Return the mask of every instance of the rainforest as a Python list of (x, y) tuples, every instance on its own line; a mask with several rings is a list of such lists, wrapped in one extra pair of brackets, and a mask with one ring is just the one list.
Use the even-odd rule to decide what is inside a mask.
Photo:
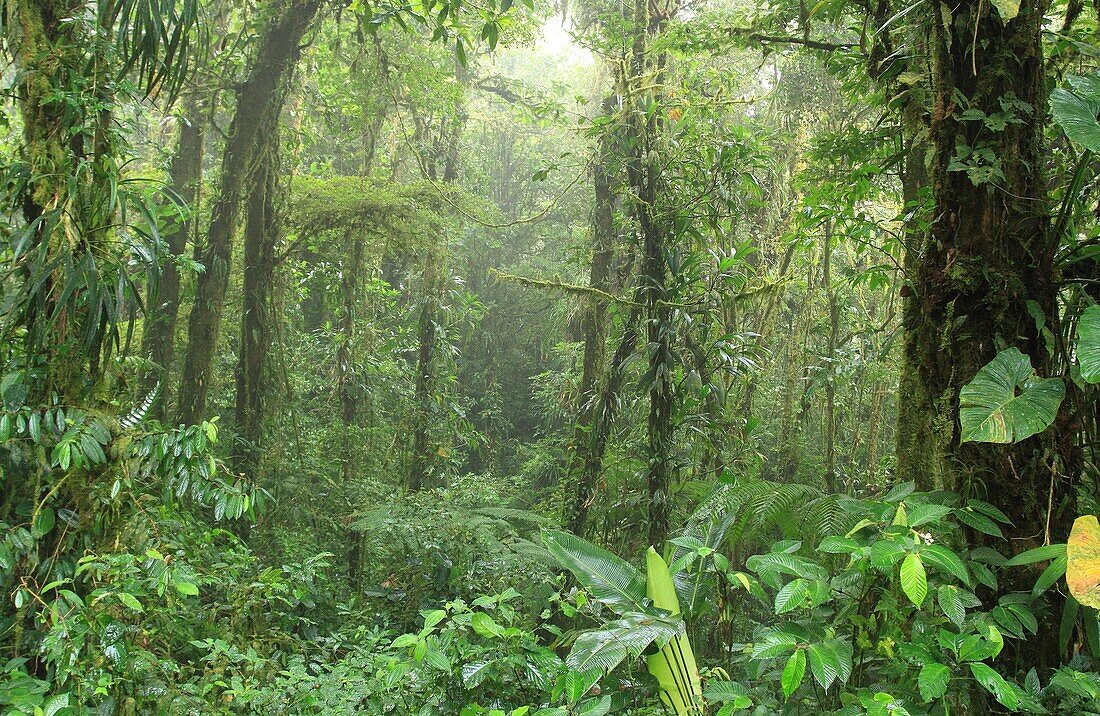
[(1020, 714), (1100, 716), (1100, 4), (1069, 0), (0, 0), (0, 716), (948, 716)]

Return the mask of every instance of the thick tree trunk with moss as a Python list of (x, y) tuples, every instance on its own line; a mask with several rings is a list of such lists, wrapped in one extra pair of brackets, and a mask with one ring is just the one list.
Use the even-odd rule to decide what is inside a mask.
[[(959, 442), (959, 391), (1002, 347), (1015, 346), (1028, 355), (1040, 374), (1047, 372), (1051, 361), (1027, 304), (1033, 301), (1050, 325), (1056, 320), (1054, 255), (1057, 239), (1050, 233), (1042, 140), (1047, 99), (1041, 42), (1043, 4), (1025, 0), (1017, 17), (1005, 23), (988, 4), (969, 0), (954, 7), (951, 22), (946, 25), (937, 7), (928, 19), (934, 85), (929, 130), (932, 152), (928, 175), (935, 206), (932, 227), (906, 259), (913, 286), (905, 307), (905, 362), (899, 398), (899, 474), (916, 479), (920, 487), (953, 489), (989, 500), (1011, 517), (1019, 534), (1042, 538), (1048, 518), (1048, 492), (1070, 468), (1072, 448), (1051, 433), (1011, 446)], [(1005, 118), (1009, 120), (1002, 128), (981, 118)], [(1016, 547), (1032, 546), (1023, 540)]]
[[(171, 397), (170, 380), (175, 358), (175, 338), (180, 299), (181, 278), (175, 262), (170, 260), (163, 267), (159, 282), (154, 285), (147, 300), (147, 312), (143, 332), (143, 350), (157, 367), (145, 376), (144, 391), (159, 390), (150, 411), (149, 416), (163, 421), (166, 407)], [(173, 232), (165, 238), (168, 252), (173, 256), (183, 254), (195, 223), (195, 215), (201, 178), (204, 141), (204, 120), (197, 102), (191, 100), (180, 118), (177, 146), (170, 163), (169, 174), (173, 190), (183, 205), (184, 217)]]
[(212, 211), (211, 221), (201, 259), (206, 269), (198, 277), (195, 300), (189, 319), (188, 344), (179, 391), (179, 421), (191, 424), (206, 417), (206, 401), (228, 283), (231, 257), (243, 197), (257, 185), (255, 174), (258, 159), (277, 150), (278, 135), (275, 131), (302, 48), (302, 40), (322, 4), (321, 0), (278, 0), (274, 9), (275, 17), (261, 40), (247, 77), (236, 91), (236, 107), (223, 157), (218, 197)]
[[(90, 123), (80, 113), (87, 108), (56, 101), (57, 95), (72, 92), (79, 100), (86, 89), (72, 84), (83, 81), (86, 39), (79, 24), (68, 20), (82, 12), (86, 3), (74, 0), (42, 0), (35, 2), (19, 2), (5, 9), (5, 41), (13, 56), (18, 79), (16, 86), (23, 133), (20, 157), (27, 180), (16, 199), (34, 247), (24, 253), (28, 258), (39, 257), (40, 266), (52, 261), (59, 251), (71, 251), (76, 259), (90, 248), (94, 219), (83, 212), (80, 180), (89, 176), (76, 170), (79, 164), (90, 159), (82, 124)], [(26, 328), (25, 340), (28, 353), (45, 357), (44, 379), (33, 381), (27, 399), (42, 402), (52, 393), (74, 398), (86, 388), (91, 367), (97, 363), (98, 339), (91, 346), (78, 337), (86, 335), (81, 316), (59, 308), (57, 297), (65, 278), (59, 268), (41, 279), (31, 276), (30, 261), (24, 261), (24, 277), (30, 286), (41, 280), (38, 290), (29, 293), (18, 322)]]

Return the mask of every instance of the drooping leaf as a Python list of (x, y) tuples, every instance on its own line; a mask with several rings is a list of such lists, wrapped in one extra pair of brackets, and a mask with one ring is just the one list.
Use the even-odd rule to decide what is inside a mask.
[(1100, 152), (1100, 124), (1097, 120), (1097, 116), (1100, 111), (1100, 97), (1090, 95), (1085, 87), (1072, 89), (1060, 87), (1051, 91), (1051, 112), (1054, 120), (1072, 141), (1093, 152)]
[(1100, 523), (1095, 515), (1087, 515), (1076, 518), (1067, 543), (1066, 581), (1070, 592), (1079, 603), (1100, 610)]
[(969, 664), (971, 672), (975, 679), (1003, 705), (1012, 710), (1016, 709), (1019, 704), (1019, 698), (1015, 692), (999, 673), (984, 663), (976, 662)]
[(918, 677), (918, 686), (922, 698), (929, 703), (941, 697), (946, 692), (950, 677), (950, 668), (943, 664), (933, 662), (923, 665)]
[(961, 389), (960, 400), (961, 442), (1015, 443), (1043, 431), (1052, 423), (1065, 393), (1065, 387), (1060, 378), (1041, 378), (1036, 376), (1028, 357), (1013, 347), (1000, 352), (992, 361), (978, 371), (973, 380)]
[(996, 8), (1003, 22), (1006, 23), (1013, 19), (1018, 15), (1020, 7), (1020, 0), (991, 0), (991, 4)]

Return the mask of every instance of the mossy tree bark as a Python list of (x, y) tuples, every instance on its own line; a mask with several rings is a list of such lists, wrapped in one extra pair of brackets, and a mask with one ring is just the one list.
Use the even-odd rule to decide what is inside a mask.
[[(1057, 239), (1050, 230), (1042, 139), (1047, 102), (1041, 39), (1044, 2), (1024, 0), (1017, 17), (1005, 22), (994, 9), (978, 0), (967, 0), (956, 5), (947, 21), (936, 7), (927, 20), (930, 39), (933, 101), (927, 122), (930, 147), (928, 178), (934, 207), (931, 228), (910, 246), (906, 263), (912, 286), (904, 310), (905, 358), (899, 401), (899, 472), (925, 489), (945, 488), (988, 499), (1013, 519), (1016, 533), (1041, 540), (1048, 526), (1051, 495), (1069, 495), (1064, 489), (1076, 463), (1071, 433), (1061, 415), (1053, 430), (1013, 446), (960, 442), (958, 416), (960, 389), (1001, 349), (1013, 345), (1029, 356), (1040, 374), (1049, 374), (1053, 363), (1028, 305), (1038, 309), (1048, 326), (1057, 324), (1055, 254)], [(1003, 128), (980, 117), (1009, 117)], [(1015, 548), (1034, 546), (1032, 540), (1019, 540)]]
[[(566, 482), (571, 491), (565, 523), (574, 534), (583, 534), (588, 512), (596, 493), (602, 467), (602, 453), (597, 456), (601, 441), (597, 433), (602, 401), (598, 400), (599, 379), (604, 367), (607, 336), (607, 305), (605, 300), (594, 296), (586, 308), (583, 320), (583, 336), (584, 340), (582, 374), (577, 399), (577, 415)], [(600, 138), (597, 158), (592, 167), (594, 202), (591, 227), (592, 255), (589, 267), (589, 287), (607, 293), (611, 286), (611, 265), (614, 251), (615, 217), (614, 171), (612, 167), (615, 140), (612, 128), (607, 128)], [(613, 111), (618, 97), (611, 95), (603, 101), (603, 111), (606, 116)]]
[(322, 0), (276, 0), (272, 7), (274, 18), (261, 39), (247, 76), (236, 91), (236, 107), (223, 157), (218, 196), (213, 208), (206, 243), (200, 255), (206, 270), (199, 275), (194, 305), (189, 318), (188, 344), (179, 391), (179, 421), (193, 424), (207, 416), (206, 401), (229, 277), (230, 261), (243, 197), (255, 188), (263, 188), (256, 175), (260, 159), (278, 150), (278, 137), (276, 128), (302, 48), (302, 41), (322, 5)]

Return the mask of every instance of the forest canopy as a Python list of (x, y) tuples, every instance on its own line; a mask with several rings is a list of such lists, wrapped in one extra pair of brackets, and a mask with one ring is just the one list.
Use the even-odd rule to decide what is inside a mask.
[(536, 0), (0, 0), (0, 170), (0, 714), (622, 716), (1100, 714), (1100, 470), (1100, 15), (1080, 0), (771, 0), (635, 0), (547, 3)]

